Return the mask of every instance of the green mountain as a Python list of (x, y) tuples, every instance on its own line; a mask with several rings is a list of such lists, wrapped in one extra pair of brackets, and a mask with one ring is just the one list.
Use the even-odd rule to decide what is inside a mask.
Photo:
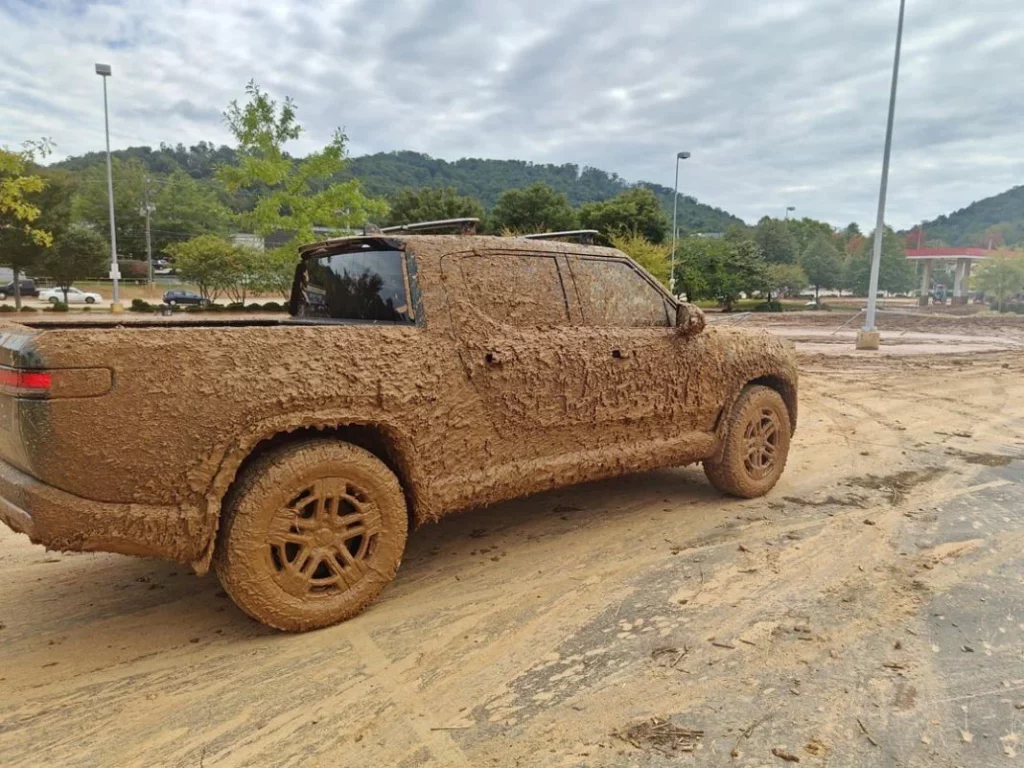
[(923, 223), (925, 241), (930, 246), (937, 247), (942, 245), (988, 247), (992, 245), (1024, 246), (1024, 184), (997, 195), (975, 202), (964, 208)]
[[(477, 198), (489, 210), (504, 191), (542, 182), (565, 194), (574, 206), (610, 198), (633, 185), (614, 173), (591, 167), (580, 167), (574, 164), (537, 164), (525, 161), (465, 158), (452, 162), (409, 151), (396, 151), (353, 158), (341, 175), (341, 179), (358, 178), (370, 195), (390, 197), (403, 187), (455, 187), (459, 193)], [(201, 142), (193, 147), (162, 145), (158, 148), (136, 147), (115, 151), (114, 156), (124, 159), (137, 159), (155, 174), (166, 174), (180, 167), (197, 179), (212, 179), (217, 164), (234, 162), (234, 149)], [(706, 205), (689, 196), (679, 195), (679, 228), (694, 232), (723, 232), (732, 224), (743, 224), (741, 219), (721, 209)], [(95, 152), (63, 160), (53, 165), (73, 171), (80, 171), (106, 161), (104, 153)], [(671, 217), (673, 190), (657, 184), (638, 182), (654, 191)]]

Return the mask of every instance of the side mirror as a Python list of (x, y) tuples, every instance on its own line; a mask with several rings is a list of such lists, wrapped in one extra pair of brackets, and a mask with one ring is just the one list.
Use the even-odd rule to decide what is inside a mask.
[(693, 336), (699, 334), (704, 330), (706, 323), (705, 314), (700, 308), (693, 304), (684, 302), (677, 305), (676, 322), (676, 327), (681, 336)]

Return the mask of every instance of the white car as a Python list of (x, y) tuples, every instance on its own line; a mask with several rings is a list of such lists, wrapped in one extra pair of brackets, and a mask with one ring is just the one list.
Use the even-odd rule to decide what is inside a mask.
[[(88, 304), (95, 304), (103, 301), (103, 297), (99, 293), (84, 292), (74, 287), (70, 287), (67, 292), (67, 304), (81, 303)], [(64, 294), (62, 290), (58, 288), (51, 288), (40, 291), (38, 300), (56, 304), (64, 301)]]

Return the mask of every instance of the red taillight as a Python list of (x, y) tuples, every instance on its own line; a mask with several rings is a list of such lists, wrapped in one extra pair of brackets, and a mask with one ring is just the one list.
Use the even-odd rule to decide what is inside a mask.
[(0, 387), (6, 390), (13, 390), (18, 393), (40, 393), (48, 391), (53, 383), (50, 372), (29, 371), (14, 369), (6, 369), (0, 368)]

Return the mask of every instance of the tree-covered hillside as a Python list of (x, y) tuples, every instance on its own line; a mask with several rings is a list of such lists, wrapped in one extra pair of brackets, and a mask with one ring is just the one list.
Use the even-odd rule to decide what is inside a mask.
[(931, 246), (973, 246), (980, 247), (1019, 246), (1024, 244), (1024, 186), (1017, 186), (1005, 192), (973, 203), (965, 208), (924, 223), (924, 242)]
[[(460, 194), (478, 199), (489, 212), (503, 192), (541, 182), (565, 195), (572, 206), (609, 199), (633, 185), (615, 174), (600, 169), (567, 164), (537, 164), (519, 160), (497, 160), (466, 158), (452, 162), (409, 151), (401, 151), (354, 157), (337, 180), (359, 179), (368, 195), (392, 198), (403, 188), (452, 187)], [(154, 174), (169, 174), (179, 168), (198, 180), (212, 180), (217, 164), (235, 164), (235, 151), (228, 147), (201, 142), (193, 147), (162, 145), (158, 148), (134, 147), (113, 152), (115, 158), (138, 160)], [(731, 225), (743, 223), (739, 218), (723, 210), (700, 203), (694, 198), (681, 194), (679, 202), (679, 225), (682, 230), (690, 232), (723, 232)], [(96, 152), (64, 160), (56, 165), (71, 171), (83, 171), (105, 162), (103, 153)], [(672, 190), (660, 185), (641, 182), (635, 186), (647, 187), (655, 193), (667, 213), (671, 216)]]

